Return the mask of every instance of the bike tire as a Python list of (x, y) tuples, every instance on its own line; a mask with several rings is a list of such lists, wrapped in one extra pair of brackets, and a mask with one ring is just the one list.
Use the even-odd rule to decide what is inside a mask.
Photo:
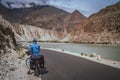
[(36, 76), (39, 77), (39, 73), (40, 69), (39, 71), (39, 65), (37, 65), (35, 71)]

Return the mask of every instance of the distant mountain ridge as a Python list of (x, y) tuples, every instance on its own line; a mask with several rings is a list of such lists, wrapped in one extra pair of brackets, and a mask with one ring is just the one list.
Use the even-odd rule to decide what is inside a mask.
[(78, 42), (93, 43), (115, 43), (120, 44), (120, 2), (118, 3), (117, 3), (113, 5), (107, 7), (99, 11), (99, 12), (92, 15), (87, 19), (80, 24), (77, 29), (77, 31), (72, 32), (72, 35), (70, 36), (74, 35), (78, 37), (73, 38), (72, 36), (71, 40), (74, 41)]
[[(47, 39), (49, 42), (49, 40), (56, 41), (71, 42), (96, 43), (115, 43), (119, 44), (120, 42), (120, 9), (120, 2), (113, 5), (107, 7), (94, 14), (87, 18), (82, 14), (78, 11), (76, 10), (72, 13), (68, 13), (62, 10), (56, 8), (52, 6), (36, 6), (29, 8), (10, 9), (5, 8), (4, 6), (0, 5), (0, 8), (1, 12), (5, 19), (6, 19), (11, 22), (14, 26), (14, 28), (17, 32), (19, 36), (21, 36), (24, 40), (26, 39), (30, 40), (29, 39), (33, 37), (37, 37), (41, 40), (43, 40), (43, 41)], [(20, 28), (20, 30), (16, 30), (17, 28), (18, 27)], [(32, 27), (35, 31), (32, 31)], [(50, 38), (45, 38), (44, 36), (48, 37)], [(30, 29), (25, 28), (26, 26)], [(29, 29), (31, 30), (29, 34)], [(39, 29), (40, 30), (35, 30), (37, 29)], [(16, 26), (17, 23), (18, 26)], [(27, 38), (24, 37), (26, 36)], [(21, 26), (23, 27), (20, 27)]]
[(110, 14), (120, 11), (120, 2), (117, 3), (113, 5), (107, 6), (107, 7), (102, 9), (97, 13), (92, 14), (89, 18), (95, 16), (93, 17), (98, 16), (102, 16), (106, 14)]
[[(9, 20), (8, 16), (14, 18), (12, 19), (16, 18), (15, 20), (14, 21), (12, 20), (11, 23), (13, 21), (13, 22), (17, 20), (16, 19), (18, 19), (18, 21), (22, 20), (20, 19), (23, 18), (23, 21), (26, 17), (30, 16), (29, 15), (33, 16), (36, 14), (34, 13), (37, 13), (38, 10), (39, 12), (38, 16), (39, 15), (43, 15), (41, 16), (45, 15), (49, 16), (55, 14), (64, 13), (68, 14), (68, 13), (62, 10), (56, 8), (52, 6), (47, 5), (43, 6), (36, 6), (29, 8), (24, 8), (10, 9), (5, 7), (1, 5), (0, 4), (0, 8), (2, 12), (1, 12), (4, 16), (4, 18), (5, 16), (7, 20), (8, 19)], [(7, 18), (5, 15), (4, 14), (8, 15), (7, 16)], [(34, 14), (34, 15), (32, 15), (30, 14)], [(48, 11), (45, 11), (46, 10)], [(7, 13), (8, 12), (10, 13)]]

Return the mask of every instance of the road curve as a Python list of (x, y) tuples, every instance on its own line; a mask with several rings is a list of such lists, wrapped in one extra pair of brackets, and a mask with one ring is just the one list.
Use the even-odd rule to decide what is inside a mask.
[(44, 74), (44, 77), (43, 75), (42, 80), (120, 80), (120, 69), (115, 68), (101, 64), (94, 62), (78, 57), (66, 54), (62, 54), (64, 53), (48, 50), (42, 49), (41, 51), (45, 57), (46, 65), (46, 67), (48, 71), (48, 73)]

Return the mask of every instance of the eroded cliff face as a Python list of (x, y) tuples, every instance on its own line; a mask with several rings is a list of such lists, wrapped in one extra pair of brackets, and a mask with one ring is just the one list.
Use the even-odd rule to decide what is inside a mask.
[(61, 35), (60, 37), (61, 33), (57, 32), (58, 31), (43, 29), (38, 27), (27, 25), (23, 25), (18, 24), (14, 25), (14, 30), (16, 31), (15, 36), (17, 41), (27, 41), (25, 40), (30, 41), (34, 38), (36, 38), (40, 41), (58, 41), (63, 38), (62, 37)]
[(12, 30), (13, 27), (10, 23), (3, 19), (3, 18), (0, 14), (0, 53), (2, 53), (8, 50), (9, 49), (15, 48), (13, 47), (17, 44), (16, 43), (14, 36), (14, 32)]

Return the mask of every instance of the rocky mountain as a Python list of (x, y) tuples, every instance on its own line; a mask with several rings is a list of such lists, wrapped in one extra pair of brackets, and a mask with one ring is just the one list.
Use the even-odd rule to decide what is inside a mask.
[(16, 41), (14, 35), (14, 31), (12, 30), (13, 26), (2, 17), (2, 15), (0, 15), (0, 53), (2, 53), (9, 50), (9, 49), (13, 49), (15, 46), (16, 45)]
[(56, 7), (45, 5), (47, 6), (36, 6), (29, 8), (21, 8), (9, 9), (1, 5), (0, 8), (0, 10), (3, 12), (1, 12), (5, 18), (6, 19), (12, 23), (14, 23), (25, 24), (39, 27), (47, 29), (54, 29), (54, 28), (59, 31), (59, 29), (61, 30), (62, 23), (67, 15), (68, 15), (70, 14), (62, 10), (55, 8)]
[[(18, 36), (20, 40), (27, 39), (27, 40), (34, 37), (40, 38), (39, 40), (45, 40), (45, 41), (49, 40), (52, 41), (50, 40), (56, 41), (61, 40), (67, 36), (70, 31), (70, 30), (74, 29), (75, 25), (76, 25), (87, 17), (84, 16), (79, 12), (77, 10), (75, 11), (71, 14), (59, 9), (55, 8), (56, 7), (45, 5), (47, 6), (36, 6), (29, 8), (19, 8), (15, 9), (7, 8), (1, 5), (0, 6), (0, 10), (2, 11), (1, 13), (3, 14), (4, 18), (5, 18), (14, 25), (15, 32), (16, 30), (17, 32), (17, 38)], [(25, 31), (20, 31), (23, 30), (27, 31), (27, 32), (24, 33), (28, 33), (28, 30), (30, 31), (29, 29), (27, 29), (29, 25), (30, 29), (31, 27), (31, 29), (31, 32), (33, 27), (33, 29), (37, 29), (37, 33), (41, 33), (41, 30), (45, 35), (40, 35), (36, 36), (30, 36), (30, 38), (28, 38), (28, 35), (23, 33)], [(23, 36), (20, 38), (21, 35), (19, 35), (19, 33), (22, 33), (22, 36), (23, 35), (27, 35), (27, 38), (23, 37)], [(49, 36), (48, 38), (42, 38), (42, 37), (46, 36)], [(54, 38), (52, 37), (51, 36), (52, 35), (54, 35)], [(32, 32), (30, 33), (33, 33), (34, 33), (34, 31)], [(45, 33), (43, 32), (47, 32), (47, 34)], [(21, 26), (23, 27), (20, 27)]]
[[(0, 8), (2, 15), (3, 13), (4, 18), (6, 19), (14, 25), (15, 28), (17, 23), (18, 26), (18, 24), (21, 25), (21, 24), (23, 25), (34, 26), (33, 28), (39, 27), (41, 31), (41, 29), (44, 30), (42, 29), (47, 30), (51, 30), (51, 32), (56, 32), (57, 30), (57, 34), (54, 34), (58, 36), (55, 36), (59, 38), (59, 39), (63, 38), (63, 34), (62, 34), (64, 31), (63, 23), (65, 19), (69, 13), (66, 12), (62, 10), (55, 8), (56, 7), (45, 5), (47, 6), (36, 6), (29, 8), (21, 8), (13, 9), (9, 9), (1, 5), (0, 4)], [(50, 34), (49, 36), (51, 36)], [(32, 37), (34, 37), (33, 35)], [(19, 26), (18, 27), (19, 29)]]
[(74, 41), (80, 42), (84, 42), (89, 43), (87, 42), (94, 43), (120, 43), (120, 2), (118, 3), (117, 3), (113, 5), (107, 7), (99, 11), (99, 12), (92, 15), (87, 19), (82, 22), (78, 27), (77, 30), (72, 32), (71, 35), (71, 36), (74, 36), (74, 38), (72, 37), (71, 40)]
[(69, 16), (68, 15), (64, 22), (64, 26), (67, 31), (67, 33), (69, 33), (75, 30), (76, 26), (80, 24), (83, 20), (88, 19), (86, 17), (77, 10), (73, 11)]
[(10, 9), (3, 7), (5, 6), (0, 5), (0, 9), (2, 14), (3, 14), (4, 18), (11, 22), (14, 26), (13, 28), (16, 32), (15, 35), (17, 40), (29, 40), (33, 38), (33, 37), (37, 37), (39, 40), (48, 41), (65, 41), (74, 42), (93, 43), (120, 43), (120, 9), (120, 3), (116, 3), (116, 4), (109, 6), (103, 9), (87, 18), (78, 11), (77, 10), (72, 13), (71, 14), (59, 9), (55, 8), (56, 7), (45, 5), (47, 6), (36, 6), (29, 8)]

